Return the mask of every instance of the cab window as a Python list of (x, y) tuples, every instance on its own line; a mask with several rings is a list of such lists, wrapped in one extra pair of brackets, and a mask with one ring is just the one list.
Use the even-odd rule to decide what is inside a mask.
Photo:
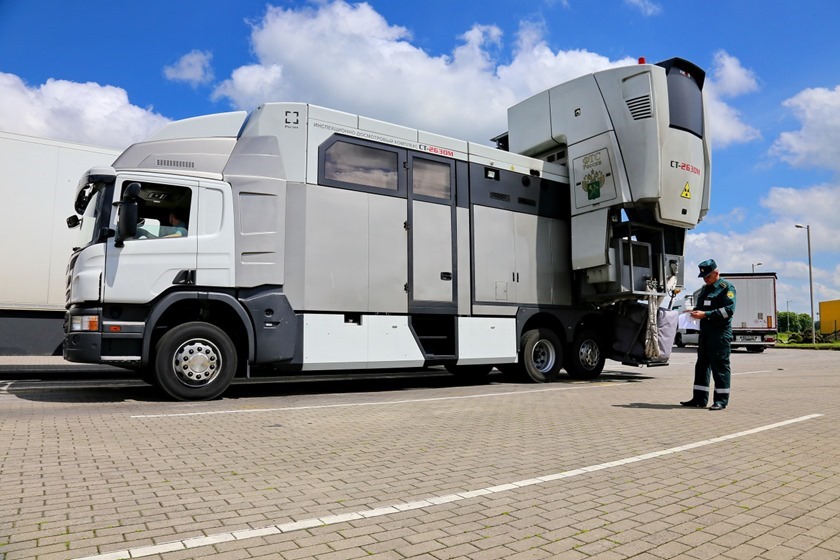
[[(190, 188), (156, 183), (141, 183), (138, 208), (138, 223), (137, 232), (134, 239), (140, 240), (184, 237), (189, 236), (190, 213), (192, 192)], [(137, 181), (125, 181), (123, 188), (130, 182)]]

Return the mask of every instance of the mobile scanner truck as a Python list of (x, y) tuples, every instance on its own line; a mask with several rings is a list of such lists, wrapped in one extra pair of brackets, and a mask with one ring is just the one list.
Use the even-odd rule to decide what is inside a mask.
[(563, 366), (572, 377), (593, 378), (601, 373), (606, 357), (640, 365), (663, 362), (661, 331), (657, 304), (683, 282), (684, 234), (708, 212), (710, 157), (703, 97), (704, 71), (683, 59), (611, 69), (570, 80), (509, 108), (507, 132), (497, 137), (495, 148), (304, 103), (267, 103), (251, 111), (210, 115), (174, 122), (124, 151), (111, 166), (91, 169), (80, 180), (75, 206), (80, 238), (68, 266), (65, 358), (70, 361), (128, 366), (176, 399), (209, 399), (220, 395), (237, 375), (248, 376), (257, 365), (284, 371), (444, 366), (456, 374), (480, 379), (494, 367), (515, 370), (538, 383), (553, 380)]
[(0, 220), (4, 241), (0, 247), (0, 259), (5, 264), (0, 275), (0, 355), (60, 355), (64, 336), (65, 293), (67, 261), (78, 238), (64, 226), (63, 221), (74, 198), (79, 177), (94, 165), (110, 165), (121, 151), (0, 131), (0, 189), (5, 202), (0, 207)]

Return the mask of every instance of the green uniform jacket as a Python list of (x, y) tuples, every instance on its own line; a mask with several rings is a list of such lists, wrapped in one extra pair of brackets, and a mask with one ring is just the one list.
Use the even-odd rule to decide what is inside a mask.
[(706, 317), (700, 321), (700, 333), (719, 333), (731, 336), (731, 326), (736, 304), (736, 291), (734, 286), (723, 278), (719, 278), (714, 284), (703, 286), (696, 295), (695, 310), (706, 311)]

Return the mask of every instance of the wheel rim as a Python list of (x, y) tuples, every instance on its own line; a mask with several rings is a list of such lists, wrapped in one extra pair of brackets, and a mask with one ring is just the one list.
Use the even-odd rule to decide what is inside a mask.
[(594, 369), (598, 364), (600, 360), (600, 350), (598, 345), (594, 340), (588, 339), (581, 343), (579, 350), (579, 360), (581, 365), (588, 370)]
[(534, 346), (531, 353), (531, 360), (535, 368), (542, 373), (549, 372), (554, 366), (556, 359), (556, 351), (553, 345), (544, 340), (539, 340)]
[(177, 379), (183, 384), (189, 387), (201, 387), (210, 384), (218, 376), (222, 366), (221, 352), (215, 344), (206, 339), (197, 338), (188, 340), (179, 347), (173, 357), (172, 366)]

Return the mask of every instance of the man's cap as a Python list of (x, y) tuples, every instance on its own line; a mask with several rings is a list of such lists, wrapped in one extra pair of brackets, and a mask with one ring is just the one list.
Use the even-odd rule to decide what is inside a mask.
[(704, 261), (699, 264), (699, 273), (698, 278), (704, 278), (709, 274), (717, 269), (716, 263), (713, 259), (709, 259)]

